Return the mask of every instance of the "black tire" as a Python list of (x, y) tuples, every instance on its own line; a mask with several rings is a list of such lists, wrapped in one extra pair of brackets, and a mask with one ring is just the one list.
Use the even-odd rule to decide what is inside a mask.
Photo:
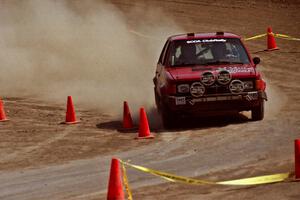
[(251, 115), (252, 121), (259, 121), (263, 119), (264, 117), (264, 100), (262, 100), (259, 105), (260, 106), (258, 106), (251, 110)]
[(163, 107), (161, 110), (161, 115), (164, 128), (169, 129), (171, 129), (176, 128), (177, 122), (177, 118), (175, 114), (171, 112), (167, 108)]

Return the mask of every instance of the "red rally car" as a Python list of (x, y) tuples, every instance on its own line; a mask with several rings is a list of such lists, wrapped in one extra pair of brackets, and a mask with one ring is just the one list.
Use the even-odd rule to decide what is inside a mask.
[(261, 62), (257, 56), (252, 59), (240, 36), (230, 33), (218, 32), (216, 33), (191, 33), (173, 36), (169, 37), (166, 42), (159, 58), (154, 78), (153, 79), (156, 105), (162, 116), (163, 122), (165, 127), (172, 127), (176, 122), (178, 118), (185, 116), (198, 116), (217, 115), (235, 112), (246, 111), (251, 111), (252, 120), (262, 120), (264, 117), (264, 101), (267, 100), (266, 90), (266, 84), (257, 70), (257, 65)]

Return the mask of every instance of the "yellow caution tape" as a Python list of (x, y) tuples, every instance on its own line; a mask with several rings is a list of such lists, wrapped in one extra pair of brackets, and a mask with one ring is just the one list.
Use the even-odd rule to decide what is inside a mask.
[(217, 182), (217, 184), (226, 185), (252, 185), (265, 184), (270, 183), (281, 182), (289, 178), (290, 174), (291, 173), (281, 173), (279, 174), (267, 175), (255, 177), (240, 179), (227, 181)]
[(121, 162), (122, 166), (123, 182), (125, 186), (126, 192), (127, 190), (128, 200), (133, 200), (132, 195), (132, 193), (129, 186), (127, 175), (125, 166), (123, 162)]
[(275, 37), (283, 39), (292, 40), (296, 41), (300, 41), (300, 38), (297, 38), (290, 36), (282, 34), (274, 34)]
[(251, 37), (243, 39), (246, 41), (257, 39), (268, 35), (268, 34), (273, 35), (275, 36), (273, 37), (275, 37), (288, 40), (300, 41), (300, 38), (297, 38), (283, 34), (276, 34), (272, 32), (271, 33), (267, 33), (258, 35)]
[(124, 165), (126, 165), (141, 171), (155, 175), (165, 179), (171, 182), (179, 182), (188, 184), (199, 185), (207, 184), (228, 185), (241, 185), (239, 186), (246, 185), (252, 185), (265, 184), (279, 182), (286, 180), (290, 175), (290, 173), (284, 173), (269, 175), (254, 177), (241, 179), (226, 181), (217, 182), (204, 180), (195, 179), (182, 176), (179, 176), (172, 174), (156, 170), (128, 163), (121, 160), (119, 161)]
[(199, 185), (199, 184), (203, 185), (204, 184), (215, 184), (215, 182), (200, 180), (189, 178), (168, 173), (159, 171), (136, 165), (130, 164), (126, 162), (120, 160), (120, 162), (126, 165), (141, 171), (152, 174), (156, 176), (162, 177), (163, 178), (169, 181), (174, 182), (181, 182), (186, 183)]
[(247, 38), (243, 39), (246, 41), (260, 38), (265, 36), (268, 34), (264, 33), (266, 34), (262, 34), (254, 36)]
[[(273, 35), (278, 38), (285, 39), (289, 40), (300, 41), (300, 38), (297, 38), (283, 34), (276, 34), (272, 32), (270, 33), (266, 33), (258, 35), (252, 36), (253, 37), (244, 38), (245, 41), (253, 40), (256, 39), (267, 36), (269, 34)], [(157, 39), (157, 38), (149, 36), (133, 30), (129, 30), (130, 33), (137, 35), (137, 36), (146, 38), (151, 39)]]

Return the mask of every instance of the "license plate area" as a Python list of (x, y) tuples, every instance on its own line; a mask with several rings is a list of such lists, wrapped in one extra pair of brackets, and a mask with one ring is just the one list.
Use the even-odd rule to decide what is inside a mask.
[(175, 100), (175, 104), (178, 105), (185, 105), (186, 103), (186, 98), (184, 97), (176, 97)]

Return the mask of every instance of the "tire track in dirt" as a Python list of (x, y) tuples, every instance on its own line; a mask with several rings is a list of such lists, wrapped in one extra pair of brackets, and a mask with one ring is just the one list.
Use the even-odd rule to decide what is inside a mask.
[(15, 158), (20, 158), (24, 157), (28, 154), (42, 148), (46, 146), (48, 146), (52, 143), (62, 139), (68, 135), (71, 131), (72, 130), (71, 128), (73, 127), (66, 127), (66, 129), (62, 132), (60, 132), (56, 135), (44, 141), (37, 143), (36, 145), (23, 148), (22, 149), (6, 155), (1, 156), (0, 161), (1, 162), (7, 162), (17, 159)]

